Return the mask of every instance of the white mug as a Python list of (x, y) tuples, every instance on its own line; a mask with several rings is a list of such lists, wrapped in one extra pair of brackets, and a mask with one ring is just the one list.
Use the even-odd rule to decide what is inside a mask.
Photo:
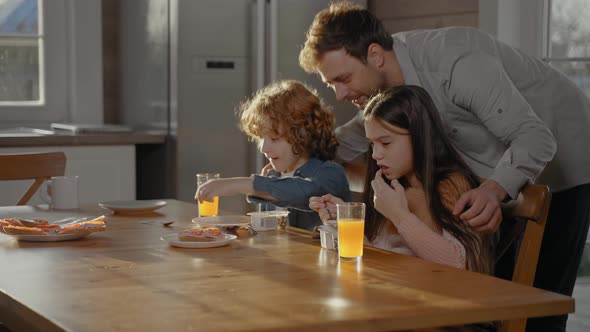
[(57, 176), (47, 180), (47, 194), (42, 193), (41, 198), (49, 204), (52, 209), (79, 209), (78, 186), (78, 176)]

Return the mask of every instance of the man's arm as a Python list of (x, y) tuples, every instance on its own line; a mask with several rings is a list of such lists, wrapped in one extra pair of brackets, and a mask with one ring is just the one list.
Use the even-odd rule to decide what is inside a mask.
[(336, 159), (337, 163), (351, 163), (364, 162), (364, 156), (368, 149), (368, 141), (365, 134), (364, 125), (362, 117), (362, 111), (359, 111), (358, 114), (345, 124), (336, 128), (335, 134), (339, 145), (337, 150)]
[(535, 179), (554, 156), (556, 149), (556, 143), (552, 133), (538, 117), (507, 75), (501, 63), (496, 59), (486, 54), (480, 53), (472, 53), (459, 59), (453, 69), (449, 87), (449, 94), (455, 104), (473, 113), (493, 135), (506, 145), (507, 149), (496, 166), (492, 174), (488, 178), (498, 183), (514, 199), (523, 185)]
[(478, 231), (491, 231), (496, 230), (502, 218), (499, 212), (499, 202), (508, 195), (515, 199), (523, 185), (534, 180), (554, 156), (556, 149), (556, 142), (551, 132), (538, 117), (507, 75), (501, 63), (496, 59), (484, 53), (471, 53), (459, 59), (453, 69), (449, 86), (449, 94), (455, 104), (473, 113), (489, 131), (503, 143), (507, 148), (488, 180), (484, 181), (480, 187), (464, 194), (455, 206), (454, 212)]

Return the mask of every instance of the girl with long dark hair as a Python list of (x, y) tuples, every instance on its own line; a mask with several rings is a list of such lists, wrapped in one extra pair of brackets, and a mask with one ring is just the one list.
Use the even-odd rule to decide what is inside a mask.
[[(462, 193), (478, 187), (479, 179), (466, 165), (447, 137), (437, 110), (431, 98), (423, 88), (416, 86), (398, 86), (378, 94), (369, 101), (363, 113), (366, 134), (371, 144), (365, 190), (367, 209), (365, 228), (366, 241), (371, 245), (385, 249), (413, 255), (436, 262), (484, 273), (492, 273), (492, 236), (477, 233), (452, 213), (454, 205)], [(326, 196), (310, 198), (310, 207), (319, 212), (322, 219), (335, 211), (334, 204), (341, 200), (327, 194)]]

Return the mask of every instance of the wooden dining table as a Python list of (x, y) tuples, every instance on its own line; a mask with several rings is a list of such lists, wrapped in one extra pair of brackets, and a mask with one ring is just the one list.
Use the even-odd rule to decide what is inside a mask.
[[(197, 205), (173, 200), (166, 200), (167, 206), (147, 214), (113, 215), (91, 203), (74, 212), (55, 212), (41, 206), (0, 207), (0, 217), (36, 217), (55, 220), (68, 216), (106, 216), (107, 231), (93, 234), (79, 240), (62, 242), (24, 242), (0, 233), (0, 322), (15, 331), (317, 331), (394, 331), (572, 313), (575, 301), (569, 297), (491, 277), (429, 262), (421, 259), (367, 247), (360, 262), (340, 261), (336, 251), (321, 248), (319, 240), (312, 238), (311, 233), (293, 228), (263, 232), (253, 235), (239, 230), (238, 238), (226, 246), (206, 249), (187, 249), (171, 247), (161, 237), (196, 225), (190, 222), (197, 214)], [(170, 227), (161, 226), (160, 221), (175, 221)]]

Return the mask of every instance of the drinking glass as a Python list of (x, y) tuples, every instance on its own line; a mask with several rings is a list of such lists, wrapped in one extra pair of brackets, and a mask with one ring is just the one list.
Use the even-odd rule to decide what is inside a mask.
[(351, 202), (349, 203), (341, 203), (337, 204), (338, 241), (338, 248), (340, 259), (347, 260), (358, 260), (362, 257), (363, 253), (364, 227), (365, 215), (365, 203)]
[[(218, 216), (218, 206), (219, 198), (220, 197), (216, 196), (213, 198), (213, 202), (206, 201), (200, 202), (196, 202), (198, 203), (199, 217), (214, 216)], [(196, 173), (197, 181), (197, 190), (203, 184), (209, 180), (214, 179), (220, 179), (220, 173)]]

